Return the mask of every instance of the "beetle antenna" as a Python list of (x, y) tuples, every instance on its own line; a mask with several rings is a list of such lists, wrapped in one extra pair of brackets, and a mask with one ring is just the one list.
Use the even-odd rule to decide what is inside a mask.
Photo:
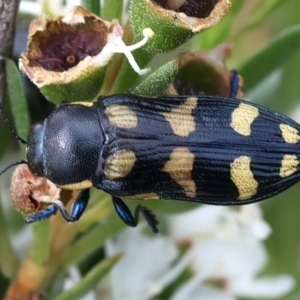
[(17, 161), (13, 163), (8, 166), (3, 170), (0, 172), (0, 176), (4, 173), (9, 169), (14, 166), (22, 164), (26, 164), (28, 163), (24, 160), (21, 160)]
[[(0, 103), (0, 115), (2, 118), (5, 124), (6, 124), (13, 135), (19, 142), (23, 144), (27, 144), (27, 142), (19, 136), (18, 135), (15, 129), (10, 122), (7, 117), (5, 113), (1, 102)], [(1, 172), (0, 175), (2, 174)]]

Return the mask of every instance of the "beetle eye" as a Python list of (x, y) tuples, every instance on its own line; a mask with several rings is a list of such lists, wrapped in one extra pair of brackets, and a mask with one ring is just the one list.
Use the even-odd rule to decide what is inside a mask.
[(42, 122), (35, 124), (30, 130), (28, 135), (27, 150), (27, 160), (29, 169), (34, 175), (43, 177), (44, 176), (43, 165), (43, 147), (44, 127), (45, 129), (43, 122)]

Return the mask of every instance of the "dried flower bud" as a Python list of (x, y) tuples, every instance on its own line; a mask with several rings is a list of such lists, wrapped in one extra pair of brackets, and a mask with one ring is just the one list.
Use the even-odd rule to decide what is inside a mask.
[(144, 48), (149, 52), (154, 54), (171, 50), (182, 44), (195, 34), (203, 30), (211, 27), (217, 24), (226, 14), (231, 5), (231, 0), (133, 0), (131, 4), (131, 21), (134, 33), (137, 39), (141, 39), (141, 30), (146, 27), (150, 27), (156, 34), (152, 41)]
[(21, 212), (23, 215), (27, 215), (42, 211), (46, 208), (54, 201), (60, 199), (60, 190), (57, 186), (47, 179), (43, 177), (38, 177), (33, 174), (29, 171), (28, 166), (24, 164), (24, 165), (18, 165), (13, 174), (11, 184), (11, 194), (13, 202), (17, 210)]
[[(178, 58), (178, 73), (172, 84), (168, 89), (167, 93), (168, 95), (181, 94), (181, 95), (200, 94), (215, 95), (229, 97), (231, 93), (231, 82), (232, 72), (226, 66), (225, 62), (230, 57), (232, 45), (224, 43), (210, 51), (198, 51), (194, 52), (190, 51), (186, 51), (180, 54)], [(243, 93), (241, 90), (242, 82), (242, 78), (239, 74), (239, 88), (236, 98), (243, 98)]]
[(90, 101), (97, 97), (102, 85), (105, 73), (105, 68), (114, 53), (123, 53), (135, 64), (134, 67), (137, 72), (145, 73), (149, 70), (140, 70), (136, 64), (130, 51), (142, 46), (147, 42), (148, 37), (144, 37), (142, 41), (137, 45), (132, 45), (128, 47), (123, 43), (122, 38), (123, 31), (120, 25), (116, 22), (108, 22), (103, 20), (81, 7), (75, 7), (72, 11), (65, 16), (53, 20), (42, 16), (32, 22), (29, 31), (27, 52), (22, 54), (19, 64), (20, 69), (39, 87), (46, 97), (59, 104), (63, 101)]

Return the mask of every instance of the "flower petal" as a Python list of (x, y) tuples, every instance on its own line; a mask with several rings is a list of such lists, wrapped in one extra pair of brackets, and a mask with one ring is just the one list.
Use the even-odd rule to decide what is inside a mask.
[(264, 277), (259, 279), (242, 282), (233, 282), (232, 289), (236, 295), (243, 297), (250, 297), (265, 298), (263, 297), (276, 298), (281, 297), (285, 295), (291, 291), (295, 286), (295, 280), (291, 276), (287, 275), (278, 275), (280, 276), (268, 277)]
[(174, 243), (169, 239), (162, 237), (156, 236), (152, 238), (146, 235), (141, 232), (142, 225), (134, 230), (130, 229), (126, 229), (113, 240), (109, 240), (106, 245), (106, 249), (109, 256), (119, 252), (124, 252), (124, 256), (120, 262), (114, 267), (111, 273), (111, 281), (114, 295), (114, 299), (151, 299), (154, 295), (159, 294), (164, 287), (170, 282), (165, 280), (160, 284), (159, 279), (168, 273), (172, 263), (178, 256), (178, 251)]

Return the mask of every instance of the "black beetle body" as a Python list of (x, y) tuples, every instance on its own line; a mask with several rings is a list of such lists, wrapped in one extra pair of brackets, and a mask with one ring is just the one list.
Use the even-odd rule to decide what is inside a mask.
[(128, 225), (136, 226), (138, 213), (142, 212), (155, 231), (157, 222), (151, 213), (139, 205), (134, 218), (120, 198), (148, 200), (168, 199), (198, 202), (219, 205), (237, 205), (255, 202), (272, 196), (282, 191), (299, 181), (300, 127), (296, 122), (267, 108), (242, 100), (211, 96), (180, 96), (149, 98), (132, 95), (114, 95), (100, 98), (95, 103), (74, 103), (61, 105), (41, 124), (37, 125), (30, 131), (27, 144), (27, 159), (29, 168), (36, 176), (43, 176), (62, 188), (84, 190), (75, 202), (71, 214), (67, 214), (63, 207), (55, 205), (49, 210), (28, 216), (26, 220), (30, 222), (47, 217), (59, 209), (68, 221), (75, 221), (80, 217), (87, 204), (89, 195), (88, 188), (93, 186), (112, 195), (117, 212)]

